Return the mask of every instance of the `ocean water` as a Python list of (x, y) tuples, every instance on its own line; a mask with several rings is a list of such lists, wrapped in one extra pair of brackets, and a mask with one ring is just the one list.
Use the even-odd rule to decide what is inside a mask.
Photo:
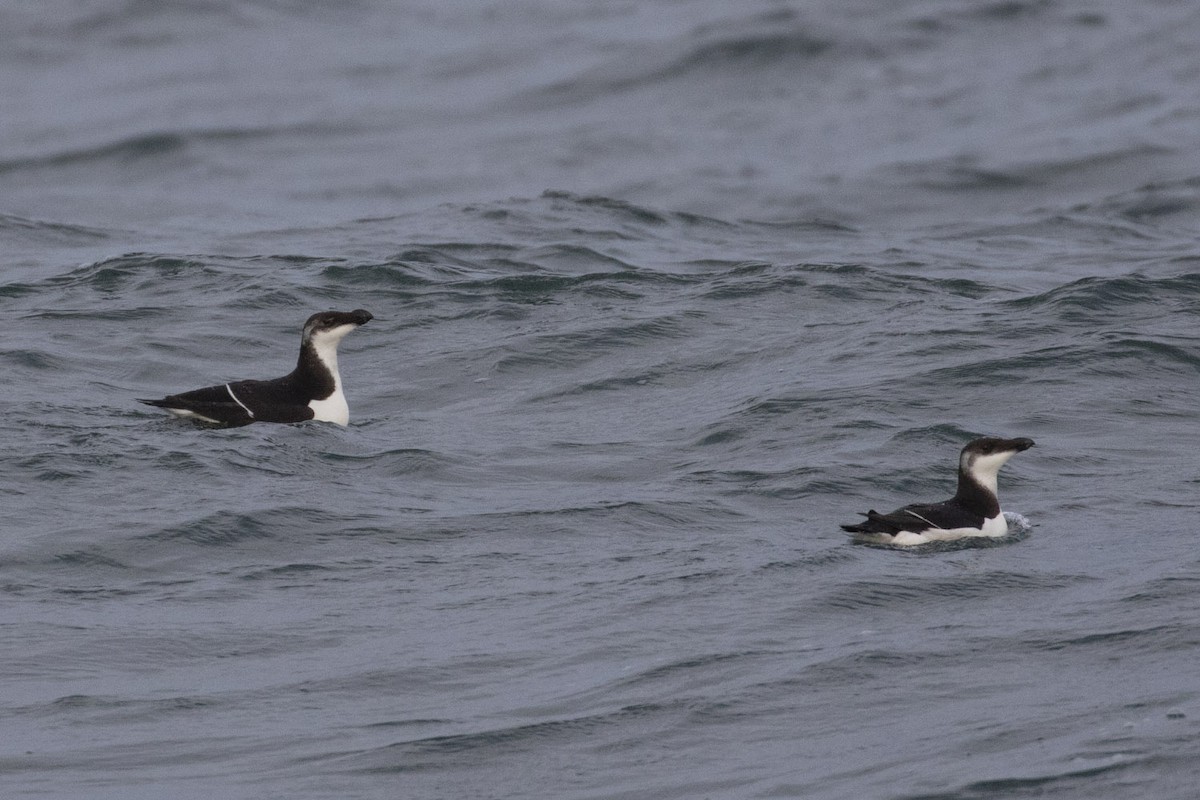
[[(897, 800), (1195, 798), (1200, 740), (1197, 394), (1200, 360), (1200, 9), (1188, 2), (899, 0), (786, 2), (527, 0), (515, 3), (95, 0), (7, 4), (0, 12), (0, 360), (7, 395), (0, 418), (0, 795), (6, 798), (885, 798)], [(340, 347), (352, 423), (201, 428), (137, 404), (136, 398), (289, 371), (309, 313), (363, 307), (376, 316)], [(1036, 439), (1000, 473), (1000, 498), (1016, 532), (988, 545), (902, 550), (855, 545), (837, 527), (862, 511), (949, 496), (961, 444), (984, 433)]]

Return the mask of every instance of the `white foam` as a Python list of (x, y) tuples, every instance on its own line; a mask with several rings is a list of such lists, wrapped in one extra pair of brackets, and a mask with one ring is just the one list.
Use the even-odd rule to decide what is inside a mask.
[(1032, 530), (1033, 526), (1030, 520), (1021, 514), (1016, 512), (1002, 512), (1012, 533), (1022, 535), (1028, 533)]

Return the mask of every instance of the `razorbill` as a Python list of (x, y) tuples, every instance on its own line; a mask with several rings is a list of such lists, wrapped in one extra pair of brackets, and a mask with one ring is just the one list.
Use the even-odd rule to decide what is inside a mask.
[(270, 380), (244, 380), (171, 395), (158, 400), (138, 399), (142, 403), (163, 408), (177, 416), (230, 427), (244, 426), (254, 422), (294, 423), (309, 420), (328, 421), (344, 426), (348, 424), (349, 414), (338, 367), (337, 348), (340, 341), (350, 332), (371, 320), (374, 316), (367, 311), (360, 309), (348, 312), (326, 311), (311, 315), (303, 326), (301, 347), (296, 368), (286, 376)]
[(881, 514), (873, 510), (866, 512), (866, 522), (840, 526), (863, 542), (908, 546), (973, 536), (1000, 537), (1007, 533), (1008, 527), (997, 498), (997, 476), (1000, 469), (1013, 455), (1034, 446), (1034, 441), (1028, 438), (1007, 439), (983, 436), (970, 442), (961, 451), (958, 469), (958, 488), (954, 497), (941, 503), (908, 505), (887, 514)]

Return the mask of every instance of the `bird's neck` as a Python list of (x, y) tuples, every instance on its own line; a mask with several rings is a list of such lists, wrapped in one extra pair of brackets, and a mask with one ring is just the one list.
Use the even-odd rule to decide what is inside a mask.
[(958, 486), (955, 499), (960, 505), (980, 513), (986, 518), (992, 518), (1001, 513), (997, 495), (997, 483), (995, 475), (978, 475), (960, 467), (958, 479)]
[(314, 396), (319, 399), (330, 396), (340, 388), (340, 376), (337, 357), (337, 343), (314, 342), (310, 340), (302, 344), (296, 369), (293, 374), (296, 379), (309, 388)]

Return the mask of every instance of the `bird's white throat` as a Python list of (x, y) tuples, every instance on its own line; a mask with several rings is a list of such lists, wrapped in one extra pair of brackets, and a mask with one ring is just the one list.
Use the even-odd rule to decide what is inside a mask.
[(1016, 451), (1008, 450), (991, 454), (981, 455), (967, 453), (962, 456), (964, 462), (961, 466), (982, 486), (994, 494), (998, 494), (998, 473), (1002, 466), (1014, 455)]
[(308, 405), (314, 411), (314, 420), (331, 422), (344, 426), (348, 425), (349, 417), (348, 405), (343, 391), (338, 364), (338, 346), (342, 339), (358, 326), (347, 324), (323, 331), (315, 332), (309, 337), (309, 341), (317, 358), (332, 376), (334, 387), (332, 394), (327, 398), (309, 401)]

